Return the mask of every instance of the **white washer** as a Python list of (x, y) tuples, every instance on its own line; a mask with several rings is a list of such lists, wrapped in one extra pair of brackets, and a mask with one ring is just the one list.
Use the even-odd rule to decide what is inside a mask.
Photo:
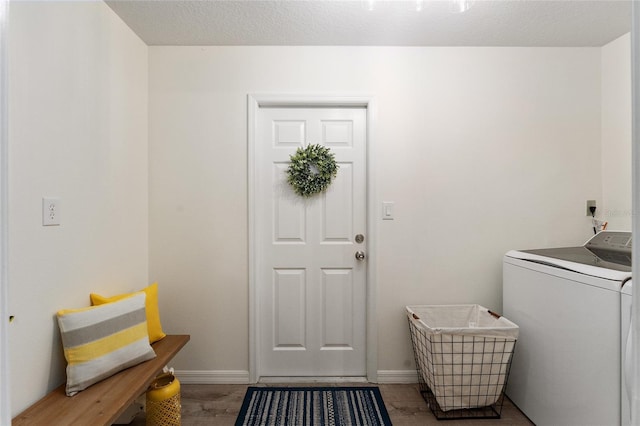
[(629, 281), (623, 285), (621, 293), (621, 389), (621, 425), (626, 426), (631, 425), (631, 403), (630, 399), (631, 391), (631, 364), (631, 319), (632, 299), (633, 283)]
[(520, 326), (520, 336), (515, 350), (506, 394), (537, 426), (550, 425), (608, 426), (621, 424), (621, 288), (631, 277), (631, 233), (605, 231), (596, 235), (583, 246), (554, 249), (511, 251), (505, 255), (503, 266), (503, 315)]

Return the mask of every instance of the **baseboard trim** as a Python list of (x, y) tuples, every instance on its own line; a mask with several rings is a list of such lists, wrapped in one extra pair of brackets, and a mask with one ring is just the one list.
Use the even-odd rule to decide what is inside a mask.
[(175, 375), (182, 384), (249, 384), (249, 372), (245, 370), (176, 370)]
[[(250, 384), (249, 376), (249, 372), (245, 370), (176, 370), (175, 375), (182, 384)], [(386, 384), (405, 384), (418, 382), (417, 372), (414, 370), (378, 370), (377, 375), (377, 383)], [(339, 382), (354, 382), (367, 379), (345, 378), (323, 378), (322, 381)], [(288, 378), (288, 380), (282, 380), (286, 378), (279, 377), (276, 381), (280, 383), (291, 382), (300, 382), (300, 378)], [(263, 383), (268, 383), (275, 382), (270, 378), (263, 378), (259, 381)], [(312, 379), (306, 377), (305, 381), (320, 381), (318, 378)]]
[(418, 382), (418, 378), (416, 370), (378, 370), (378, 383), (383, 384), (403, 384), (416, 383)]

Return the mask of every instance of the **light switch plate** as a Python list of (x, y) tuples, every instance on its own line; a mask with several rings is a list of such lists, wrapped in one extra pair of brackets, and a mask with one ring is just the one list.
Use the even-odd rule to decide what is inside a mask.
[(382, 217), (383, 220), (394, 220), (394, 209), (395, 203), (393, 202), (383, 202)]

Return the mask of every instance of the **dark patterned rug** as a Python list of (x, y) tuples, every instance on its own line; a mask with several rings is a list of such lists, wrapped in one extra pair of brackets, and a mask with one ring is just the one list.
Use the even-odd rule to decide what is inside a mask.
[(258, 425), (262, 426), (275, 425), (300, 426), (332, 425), (339, 426), (355, 425), (370, 426), (391, 426), (391, 422), (378, 387), (248, 387), (242, 406), (235, 426), (245, 426)]

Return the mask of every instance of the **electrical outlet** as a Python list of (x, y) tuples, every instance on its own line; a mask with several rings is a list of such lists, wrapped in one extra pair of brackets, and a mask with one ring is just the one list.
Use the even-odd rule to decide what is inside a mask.
[(42, 216), (43, 226), (55, 226), (60, 225), (60, 199), (56, 197), (44, 197), (42, 200)]
[(596, 207), (596, 201), (594, 200), (587, 200), (586, 203), (586, 216), (590, 216), (591, 218), (592, 214), (590, 208), (591, 207)]

